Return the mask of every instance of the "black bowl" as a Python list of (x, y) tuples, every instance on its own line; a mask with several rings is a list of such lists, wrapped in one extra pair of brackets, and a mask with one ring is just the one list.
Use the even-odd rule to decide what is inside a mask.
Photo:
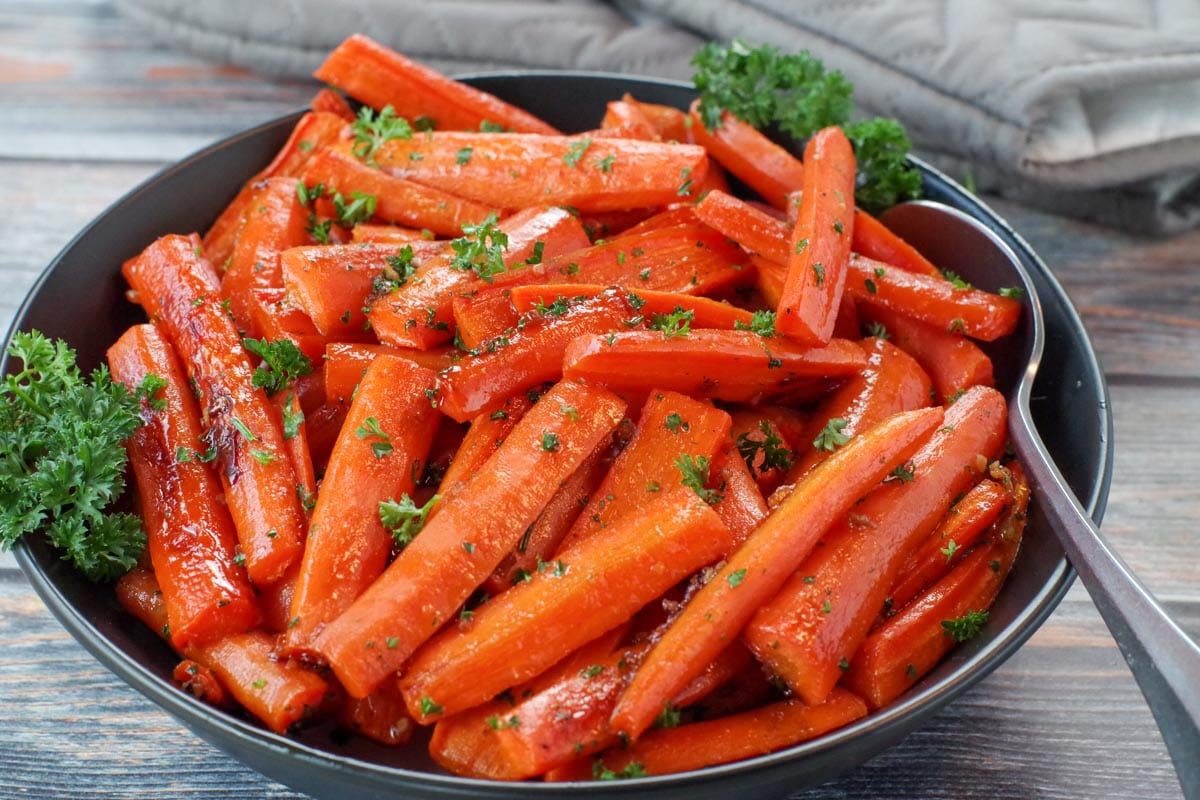
[[(582, 798), (635, 789), (640, 796), (662, 798), (775, 797), (826, 780), (893, 745), (1009, 657), (1051, 613), (1075, 577), (1046, 521), (1034, 511), (1020, 558), (996, 604), (983, 636), (955, 649), (940, 666), (893, 706), (827, 736), (772, 755), (690, 773), (609, 784), (505, 784), (450, 776), (434, 765), (420, 743), (393, 751), (358, 740), (341, 745), (322, 728), (292, 738), (271, 733), (253, 721), (214, 709), (175, 689), (170, 676), (177, 658), (162, 641), (120, 609), (109, 586), (89, 584), (38, 539), (21, 543), (16, 555), (37, 592), (61, 623), (103, 664), (205, 739), (272, 778), (318, 797), (511, 797)], [(295, 114), (231, 137), (163, 171), (117, 202), (68, 244), (41, 276), (16, 318), (13, 330), (35, 328), (75, 345), (84, 368), (99, 364), (107, 347), (127, 326), (141, 320), (140, 310), (125, 301), (118, 267), (161, 234), (204, 231), (247, 177), (265, 165), (284, 142), (296, 119)], [(1039, 430), (1077, 495), (1098, 520), (1104, 509), (1111, 476), (1111, 417), (1104, 377), (1080, 319), (1049, 269), (1007, 224), (971, 194), (936, 170), (916, 161), (924, 175), (926, 196), (966, 211), (992, 229), (1017, 252), (1032, 275), (1045, 312), (1048, 346), (1032, 406)], [(685, 107), (694, 93), (684, 84), (580, 73), (478, 75), (468, 82), (529, 110), (566, 131), (592, 128), (604, 113), (604, 104), (628, 91), (643, 100)]]

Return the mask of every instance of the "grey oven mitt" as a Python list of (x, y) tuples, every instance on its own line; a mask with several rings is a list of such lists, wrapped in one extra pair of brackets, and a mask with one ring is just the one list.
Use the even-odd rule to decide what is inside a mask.
[(449, 71), (513, 67), (601, 69), (687, 79), (691, 54), (703, 40), (737, 38), (811, 51), (855, 83), (858, 108), (903, 120), (921, 153), (959, 178), (970, 177), (978, 188), (1061, 213), (1144, 232), (1175, 232), (1200, 224), (1200, 6), (1193, 0), (704, 0), (422, 0), (118, 0), (123, 10), (162, 38), (209, 57), (281, 75), (307, 75), (335, 44), (359, 30), (414, 57)]

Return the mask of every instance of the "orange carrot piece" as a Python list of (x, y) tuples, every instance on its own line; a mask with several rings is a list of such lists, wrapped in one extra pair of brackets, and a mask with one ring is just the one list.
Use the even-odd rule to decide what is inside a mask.
[(682, 225), (695, 225), (698, 221), (693, 205), (681, 204), (653, 213), (629, 227), (618, 235), (608, 238), (615, 240), (642, 235), (651, 231), (662, 230)]
[(636, 740), (651, 724), (668, 702), (699, 674), (749, 622), (760, 606), (776, 594), (825, 532), (883, 477), (905, 462), (928, 435), (941, 424), (943, 414), (939, 408), (898, 414), (856, 438), (815, 469), (729, 558), (723, 567), (691, 600), (647, 656), (621, 698), (611, 718), (614, 729)]
[[(696, 330), (685, 336), (667, 337), (659, 331), (629, 331), (615, 334), (580, 336), (566, 348), (562, 372), (567, 376), (601, 383), (617, 390), (667, 389), (697, 396), (736, 402), (755, 402), (778, 397), (812, 399), (830, 386), (862, 370), (866, 360), (860, 346), (846, 340), (833, 340), (825, 347), (805, 347), (783, 338), (764, 338), (748, 331)], [(672, 364), (671, 369), (664, 371), (663, 364)]]
[(499, 207), (526, 208), (541, 204), (571, 206), (583, 212), (593, 212), (664, 205), (677, 201), (687, 193), (686, 181), (701, 182), (709, 165), (702, 147), (639, 141), (630, 139), (500, 133), (434, 133), (405, 140), (396, 138), (383, 144), (375, 156), (382, 169), (396, 176), (427, 185), (476, 202)]
[[(258, 596), (259, 606), (262, 613), (262, 628), (277, 635), (285, 632), (290, 621), (290, 606), (294, 591), (296, 577), (299, 571), (299, 565), (297, 561), (283, 578), (270, 586), (260, 589)], [(309, 514), (315, 502), (315, 493), (305, 496), (304, 508)]]
[(627, 93), (622, 97), (623, 101), (636, 106), (645, 118), (651, 122), (659, 139), (663, 141), (675, 141), (683, 143), (695, 143), (690, 136), (690, 125), (687, 112), (672, 106), (650, 103), (637, 100)]
[[(681, 773), (767, 754), (815, 738), (866, 716), (868, 708), (860, 697), (839, 688), (821, 705), (807, 705), (797, 700), (787, 700), (719, 719), (688, 724), (673, 728), (650, 731), (627, 749), (618, 749), (601, 755), (590, 769), (620, 772), (635, 764), (640, 765), (647, 776)], [(594, 773), (579, 778), (594, 777)]]
[(297, 346), (305, 356), (316, 362), (320, 361), (326, 347), (326, 339), (315, 327), (309, 317), (292, 302), (283, 288), (252, 288), (248, 295), (248, 310), (250, 321), (250, 330), (257, 332), (258, 336), (270, 340), (287, 339)]
[[(314, 468), (308, 443), (305, 419), (298, 394), (294, 391), (278, 393), (270, 399), (280, 422), (286, 452), (297, 481), (297, 493), (304, 498), (315, 497), (317, 488)], [(312, 509), (305, 508), (306, 513)]]
[(513, 706), (500, 699), (438, 721), (434, 727), (429, 746), (429, 753), (435, 762), (450, 773), (470, 778), (500, 781), (517, 781), (532, 776), (499, 745), (498, 734), (501, 725), (507, 725), (514, 716), (521, 721)]
[(679, 487), (682, 475), (675, 463), (686, 454), (695, 460), (714, 461), (728, 435), (730, 424), (729, 414), (709, 404), (675, 392), (654, 392), (645, 402), (632, 438), (615, 460), (611, 468), (575, 521), (559, 549), (569, 548), (611, 526), (624, 516), (638, 511), (659, 494)]
[(1018, 464), (1009, 465), (1013, 486), (1013, 503), (1007, 513), (995, 524), (993, 539), (973, 550), (942, 579), (868, 637), (857, 652), (845, 677), (846, 686), (861, 694), (871, 708), (878, 708), (888, 704), (907, 690), (936, 665), (956, 642), (945, 623), (959, 619), (970, 612), (985, 612), (994, 601), (1018, 553), (1025, 525), (1025, 512), (1028, 500), (1028, 487)]
[(727, 439), (717, 463), (715, 474), (722, 498), (716, 505), (716, 510), (731, 533), (731, 550), (741, 545), (768, 515), (768, 508), (755, 480), (731, 439)]
[(283, 733), (320, 705), (327, 691), (326, 682), (315, 673), (289, 663), (277, 661), (274, 650), (275, 637), (261, 630), (230, 636), (209, 644), (188, 649), (187, 656), (210, 669), (244, 709), (262, 721), (274, 732)]
[(988, 461), (1002, 453), (1006, 429), (1005, 399), (995, 390), (977, 387), (945, 412), (945, 423), (903, 468), (902, 477), (873, 491), (844, 522), (825, 536), (825, 545), (812, 553), (774, 598), (758, 610), (743, 636), (756, 657), (784, 680), (807, 704), (821, 703), (839, 679), (879, 613), (898, 572), (914, 546), (930, 534), (954, 498), (986, 470)]
[(297, 482), (283, 445), (282, 433), (264, 391), (253, 387), (251, 366), (237, 330), (218, 302), (218, 280), (210, 264), (199, 255), (195, 237), (169, 235), (161, 238), (123, 266), (124, 276), (139, 295), (147, 313), (161, 324), (204, 398), (221, 398), (221, 403), (202, 402), (205, 441), (216, 450), (216, 462), (250, 578), (255, 584), (266, 585), (280, 579), (301, 553), (305, 522), (296, 491)]
[(897, 578), (889, 595), (891, 609), (901, 609), (918, 594), (938, 580), (955, 564), (961, 561), (962, 557), (1010, 504), (1012, 495), (999, 483), (986, 478), (970, 490), (951, 507), (935, 531), (913, 551), (897, 574)]
[(805, 148), (805, 168), (803, 193), (789, 248), (787, 275), (779, 305), (776, 326), (779, 331), (802, 343), (813, 345), (826, 342), (831, 337), (846, 280), (854, 220), (855, 159), (852, 147), (839, 127), (830, 127), (819, 131), (811, 137)]
[(500, 221), (498, 226), (508, 237), (508, 246), (504, 253), (504, 262), (509, 271), (491, 277), (490, 281), (480, 280), (473, 271), (453, 268), (451, 246), (442, 243), (440, 255), (418, 263), (416, 273), (397, 289), (372, 299), (370, 305), (372, 327), (380, 340), (398, 346), (427, 348), (451, 339), (450, 325), (453, 321), (453, 300), (457, 296), (485, 290), (492, 285), (507, 285), (511, 281), (520, 282), (532, 268), (527, 262), (546, 259), (587, 246), (589, 241), (578, 219), (565, 209), (546, 206), (533, 206)]
[(345, 99), (339, 93), (327, 88), (320, 89), (310, 102), (310, 110), (314, 112), (322, 112), (334, 114), (348, 122), (353, 122), (355, 114)]
[(788, 194), (802, 188), (805, 168), (800, 160), (752, 126), (738, 119), (727, 112), (723, 113), (720, 126), (710, 131), (705, 126), (696, 101), (690, 111), (691, 125), (689, 132), (693, 140), (704, 147), (711, 157), (760, 195), (770, 204), (781, 209), (786, 207)]
[(858, 303), (872, 308), (882, 307), (926, 323), (946, 333), (960, 333), (975, 339), (993, 341), (1014, 332), (1021, 316), (1021, 302), (1015, 299), (972, 288), (958, 288), (947, 280), (889, 268), (886, 264), (855, 255), (850, 260), (845, 289)]
[(409, 348), (395, 348), (388, 345), (357, 343), (342, 343), (333, 342), (326, 345), (324, 365), (325, 390), (329, 403), (349, 405), (355, 389), (359, 384), (369, 365), (377, 356), (384, 355), (401, 357), (429, 370), (439, 371), (453, 364), (454, 354), (450, 349), (430, 350), (417, 350)]
[(185, 659), (176, 666), (172, 676), (177, 685), (185, 692), (202, 701), (219, 708), (225, 708), (231, 705), (231, 699), (212, 670), (190, 659)]
[(313, 112), (302, 116), (284, 146), (268, 166), (244, 184), (241, 189), (203, 237), (203, 253), (213, 264), (222, 265), (230, 258), (243, 219), (250, 208), (260, 182), (271, 177), (298, 177), (310, 155), (337, 140), (346, 127), (346, 121), (336, 114), (323, 112)]
[(942, 273), (913, 247), (889, 229), (880, 221), (861, 209), (855, 209), (854, 234), (852, 244), (854, 251), (865, 257), (886, 263), (906, 271), (942, 279)]
[(501, 335), (515, 332), (519, 314), (514, 308), (511, 299), (511, 290), (503, 287), (494, 287), (471, 296), (455, 297), (452, 305), (456, 334), (462, 346), (471, 350), (485, 347), (488, 340)]
[(482, 123), (487, 122), (518, 132), (554, 134), (556, 130), (538, 118), (487, 93), (450, 78), (431, 68), (413, 61), (361, 34), (354, 34), (339, 44), (313, 74), (317, 79), (341, 89), (356, 99), (377, 109), (392, 106), (398, 116), (410, 118), (428, 117), (441, 129), (479, 130)]
[(229, 513), (222, 502), (219, 480), (199, 458), (205, 448), (201, 439), (200, 415), (186, 378), (171, 347), (153, 325), (131, 326), (107, 352), (113, 379), (136, 391), (148, 375), (156, 375), (166, 383), (151, 401), (142, 401), (143, 422), (127, 444), (142, 503), (142, 515), (148, 538), (148, 552), (163, 593), (169, 619), (171, 644), (178, 649), (248, 630), (259, 622), (259, 613), (253, 591), (243, 570), (235, 564), (236, 535)]
[(324, 184), (329, 191), (336, 191), (348, 196), (355, 190), (376, 197), (376, 218), (431, 231), (437, 235), (455, 237), (461, 235), (463, 225), (482, 222), (491, 214), (497, 212), (495, 208), (460, 198), (452, 194), (398, 177), (366, 165), (352, 154), (350, 142), (321, 151), (312, 157), (304, 172), (304, 180), (308, 185)]
[(784, 284), (786, 277), (786, 269), (778, 263), (757, 255), (751, 254), (748, 259), (755, 269), (755, 284), (765, 303), (772, 308), (777, 308), (783, 297)]
[(239, 230), (231, 256), (225, 267), (221, 283), (221, 294), (240, 329), (257, 339), (262, 333), (254, 326), (250, 310), (250, 291), (257, 288), (283, 288), (278, 256), (283, 250), (304, 244), (309, 240), (307, 229), (308, 214), (297, 198), (295, 181), (289, 178), (275, 178), (265, 182), (250, 204)]
[(918, 364), (909, 356), (886, 340), (870, 337), (860, 342), (867, 355), (866, 367), (858, 374), (851, 377), (824, 399), (814, 412), (807, 427), (795, 442), (796, 461), (786, 478), (786, 483), (792, 484), (799, 480), (821, 461), (830, 456), (830, 450), (815, 443), (822, 431), (832, 425), (837, 429), (836, 419), (846, 423), (837, 430), (844, 436), (853, 437), (898, 412), (912, 410), (930, 405), (930, 380)]
[[(740, 327), (747, 328), (753, 319), (753, 313), (732, 305), (708, 298), (673, 292), (666, 292), (633, 288), (626, 285), (629, 290), (626, 296), (635, 309), (648, 319), (657, 314), (669, 314), (678, 310), (693, 312), (690, 324), (693, 329), (706, 328), (732, 330)], [(547, 306), (562, 298), (592, 297), (603, 293), (609, 287), (599, 284), (568, 284), (557, 284), (516, 286), (511, 291), (511, 304), (518, 313), (530, 311), (540, 305)]]
[(694, 207), (696, 216), (703, 222), (736, 242), (748, 251), (780, 264), (787, 263), (789, 242), (793, 226), (777, 219), (753, 206), (722, 191), (712, 191)]
[(496, 345), (476, 355), (467, 356), (443, 372), (440, 389), (440, 400), (443, 413), (460, 422), (493, 410), (509, 396), (561, 378), (563, 367), (563, 353), (571, 342), (580, 336), (600, 334), (640, 324), (618, 290), (613, 290), (562, 309), (542, 314), (535, 312), (527, 316), (528, 324), (507, 336), (492, 341)]
[(393, 225), (366, 223), (361, 223), (352, 228), (352, 242), (357, 243), (394, 244), (403, 244), (432, 239), (432, 231), (427, 234), (419, 230)]
[[(424, 647), (407, 666), (401, 684), (411, 715), (424, 722), (468, 709), (539, 674), (577, 648), (623, 622), (683, 578), (718, 559), (729, 546), (730, 534), (716, 513), (691, 491), (674, 490), (665, 492), (621, 522), (558, 554), (556, 561), (544, 564), (532, 577), (483, 605), (465, 631), (451, 631)], [(442, 710), (431, 711), (431, 700)]]
[(436, 386), (436, 374), (402, 358), (387, 355), (375, 357), (365, 373), (331, 456), (313, 514), (312, 527), (315, 533), (308, 538), (291, 606), (291, 620), (281, 646), (287, 655), (311, 655), (311, 645), (325, 626), (347, 609), (385, 569), (394, 541), (380, 520), (380, 503), (411, 495), (420, 477), (436, 430), (437, 413), (426, 394)]
[[(495, 596), (522, 580), (524, 576), (534, 574), (539, 563), (550, 561), (553, 554), (557, 551), (609, 470), (611, 464), (610, 447), (604, 442), (562, 485), (533, 524), (525, 533), (509, 555), (505, 557), (482, 588), (490, 595)], [(485, 417), (476, 417), (474, 425)]]
[(340, 724), (371, 740), (389, 747), (397, 747), (407, 744), (411, 739), (416, 727), (408, 713), (403, 698), (394, 682), (389, 681), (383, 683), (377, 690), (364, 698), (347, 698), (338, 715)]
[(601, 123), (601, 129), (619, 129), (626, 138), (632, 138), (647, 141), (659, 141), (658, 133), (653, 123), (642, 110), (639, 104), (625, 100), (609, 102), (606, 107), (606, 112)]
[[(475, 477), (440, 511), (347, 611), (331, 623), (317, 639), (316, 650), (324, 656), (351, 696), (365, 697), (394, 671), (447, 620), (508, 554), (560, 485), (616, 426), (624, 412), (624, 402), (605, 390), (564, 382), (554, 387), (526, 414)], [(578, 421), (562, 412), (564, 405), (578, 410)]]
[(119, 605), (128, 613), (140, 621), (156, 634), (164, 639), (168, 639), (170, 634), (167, 610), (164, 596), (152, 567), (137, 565), (118, 580), (114, 592)]
[(414, 253), (414, 263), (420, 264), (441, 251), (442, 245), (430, 242), (415, 242), (403, 244), (381, 244), (367, 243), (348, 245), (305, 246), (285, 250), (279, 257), (282, 280), (289, 297), (309, 316), (317, 330), (328, 339), (336, 341), (365, 341), (370, 339), (364, 307), (373, 291), (375, 281), (393, 259), (400, 259), (409, 247)]

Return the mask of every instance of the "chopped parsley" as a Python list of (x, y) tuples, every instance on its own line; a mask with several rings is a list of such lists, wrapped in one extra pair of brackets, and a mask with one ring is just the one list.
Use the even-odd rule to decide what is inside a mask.
[(850, 437), (841, 432), (849, 425), (847, 420), (839, 417), (835, 417), (830, 419), (812, 443), (815, 449), (832, 452), (849, 441)]
[(508, 270), (504, 260), (504, 253), (508, 245), (508, 235), (497, 226), (497, 215), (493, 212), (482, 223), (463, 225), (463, 236), (450, 242), (454, 255), (449, 266), (455, 269), (475, 272), (478, 277), (490, 283), (495, 275)]
[(652, 317), (650, 328), (654, 330), (660, 330), (665, 338), (670, 338), (678, 336), (687, 336), (691, 330), (691, 323), (694, 319), (695, 314), (694, 310), (684, 310), (681, 306), (677, 306), (670, 314), (656, 313)]
[(286, 388), (299, 378), (311, 374), (313, 370), (312, 362), (291, 340), (285, 339), (274, 340), (245, 338), (241, 341), (247, 351), (261, 359), (261, 363), (254, 371), (252, 379), (254, 387), (264, 389), (268, 395), (272, 395)]
[(970, 611), (957, 619), (945, 620), (941, 623), (946, 635), (950, 636), (957, 642), (965, 642), (977, 636), (981, 631), (983, 626), (989, 618), (989, 612), (985, 610)]
[(403, 549), (422, 529), (430, 512), (441, 499), (440, 495), (434, 495), (422, 506), (418, 507), (407, 493), (402, 495), (399, 501), (389, 499), (379, 503), (378, 512), (381, 523), (391, 533), (396, 549)]
[(768, 310), (754, 311), (750, 323), (745, 323), (739, 320), (734, 323), (735, 330), (747, 330), (765, 338), (770, 338), (776, 335), (776, 312)]
[(563, 161), (571, 168), (577, 168), (585, 154), (592, 144), (592, 138), (584, 138), (574, 142), (563, 157)]
[(763, 438), (753, 438), (750, 432), (743, 432), (737, 437), (736, 446), (751, 473), (755, 472), (754, 463), (761, 452), (763, 459), (758, 471), (760, 475), (772, 470), (783, 470), (790, 469), (794, 462), (792, 451), (784, 447), (783, 439), (777, 435), (768, 420), (760, 420), (758, 426)]
[(710, 475), (710, 459), (705, 456), (694, 456), (687, 454), (682, 454), (674, 462), (681, 475), (681, 484), (686, 487), (692, 489), (702, 500), (710, 505), (715, 505), (723, 499), (723, 495), (714, 489), (707, 488)]
[(352, 125), (354, 140), (352, 151), (357, 158), (372, 166), (376, 166), (375, 156), (381, 146), (388, 141), (395, 139), (411, 139), (413, 133), (412, 126), (403, 117), (397, 117), (393, 107), (389, 104), (376, 114), (369, 106), (363, 106)]
[(355, 428), (355, 436), (360, 440), (374, 438), (370, 445), (373, 454), (377, 459), (382, 458), (392, 452), (394, 448), (390, 442), (390, 436), (382, 430), (376, 417), (370, 416), (363, 420), (363, 424)]

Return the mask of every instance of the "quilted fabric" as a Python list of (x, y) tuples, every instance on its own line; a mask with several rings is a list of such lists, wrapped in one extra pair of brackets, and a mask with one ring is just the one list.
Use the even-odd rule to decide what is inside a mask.
[(423, 0), (289, 0), (248, 2), (231, 0), (120, 0), (123, 8), (163, 37), (211, 57), (280, 74), (307, 74), (328, 50), (350, 32), (363, 31), (415, 57), (452, 71), (496, 67), (573, 67), (687, 78), (689, 57), (702, 39), (736, 37), (812, 51), (853, 80), (861, 109), (902, 119), (922, 152), (960, 178), (970, 175), (979, 187), (1060, 212), (1145, 231), (1176, 231), (1200, 224), (1200, 8), (1193, 0), (623, 0), (611, 4), (595, 0)]

